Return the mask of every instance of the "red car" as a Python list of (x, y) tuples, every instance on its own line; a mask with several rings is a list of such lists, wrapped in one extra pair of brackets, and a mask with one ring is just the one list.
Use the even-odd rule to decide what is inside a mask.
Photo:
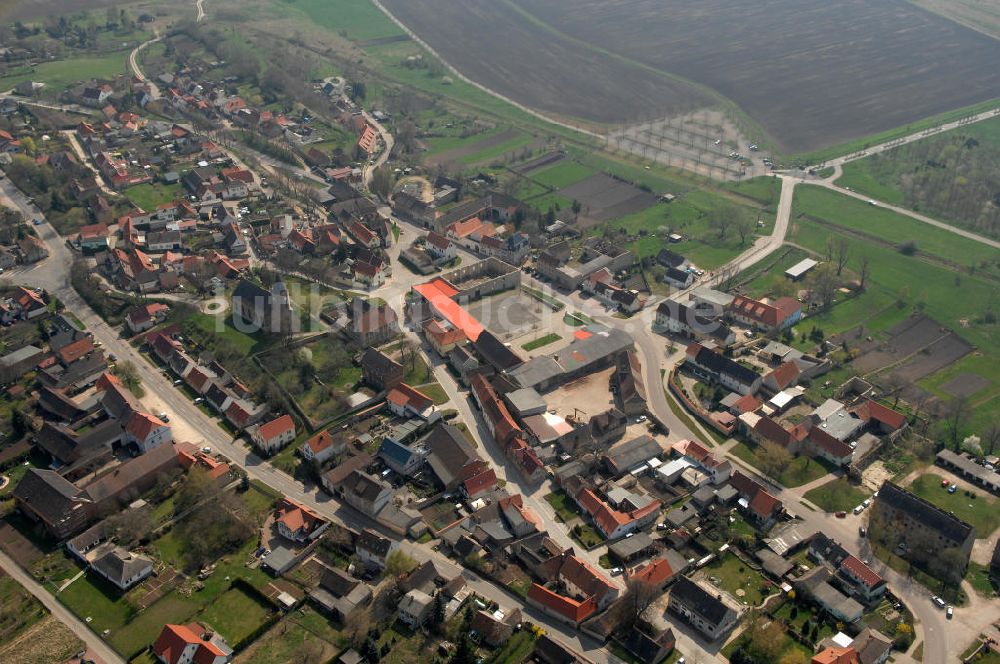
[(947, 479), (942, 479), (941, 486), (943, 487), (947, 487), (950, 483), (951, 482)]
[(846, 518), (846, 512), (844, 511), (839, 511), (834, 514), (838, 518)]

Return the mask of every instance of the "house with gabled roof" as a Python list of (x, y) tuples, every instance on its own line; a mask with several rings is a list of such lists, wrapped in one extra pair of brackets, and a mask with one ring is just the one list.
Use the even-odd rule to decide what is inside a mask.
[(387, 406), (392, 413), (400, 417), (413, 418), (418, 418), (430, 421), (437, 420), (441, 416), (437, 411), (432, 399), (418, 390), (404, 383), (400, 383), (390, 389), (386, 397)]
[(259, 425), (253, 425), (248, 429), (251, 439), (259, 450), (267, 454), (273, 454), (294, 440), (296, 435), (295, 423), (291, 416), (286, 414)]
[(370, 386), (378, 390), (389, 389), (401, 383), (406, 374), (405, 368), (398, 362), (379, 350), (369, 346), (361, 356), (362, 380)]
[(715, 641), (731, 630), (738, 622), (738, 614), (713, 593), (709, 592), (686, 576), (680, 576), (669, 593), (668, 611), (673, 614), (679, 616), (694, 627), (710, 641)]
[(210, 631), (198, 622), (185, 625), (166, 624), (151, 649), (153, 653), (162, 664), (226, 664), (232, 660), (233, 652), (223, 637)]
[(299, 543), (303, 543), (314, 540), (322, 534), (331, 523), (312, 509), (288, 497), (283, 497), (275, 507), (274, 518), (275, 526), (282, 537)]
[(144, 454), (161, 445), (172, 442), (172, 432), (171, 427), (157, 417), (143, 412), (133, 412), (124, 425), (124, 443), (134, 445)]

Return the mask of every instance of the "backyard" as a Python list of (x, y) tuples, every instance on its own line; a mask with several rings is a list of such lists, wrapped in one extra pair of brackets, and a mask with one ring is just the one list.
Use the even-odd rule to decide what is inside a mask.
[(550, 504), (556, 513), (557, 517), (564, 523), (576, 519), (578, 515), (577, 509), (567, 494), (564, 491), (560, 490), (551, 493), (545, 496), (545, 500)]
[(731, 552), (714, 560), (704, 568), (705, 577), (714, 585), (729, 594), (744, 606), (758, 606), (766, 596), (775, 592), (775, 587), (758, 572), (752, 569)]
[[(815, 481), (828, 473), (830, 469), (820, 461), (804, 456), (796, 456), (774, 479), (785, 487), (792, 488)], [(739, 458), (761, 471), (762, 463), (758, 456), (759, 447), (741, 442), (734, 446), (731, 452)]]
[(809, 490), (803, 497), (827, 512), (849, 511), (869, 497), (869, 493), (854, 485), (845, 477), (841, 477)]

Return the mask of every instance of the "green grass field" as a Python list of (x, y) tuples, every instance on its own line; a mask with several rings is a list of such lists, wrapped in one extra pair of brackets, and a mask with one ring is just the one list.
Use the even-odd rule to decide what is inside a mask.
[(542, 347), (560, 340), (561, 336), (555, 333), (551, 333), (521, 345), (522, 349), (529, 351)]
[(288, 10), (296, 10), (303, 13), (317, 25), (338, 33), (344, 32), (348, 38), (357, 41), (363, 41), (401, 35), (403, 31), (372, 3), (362, 0), (280, 0), (277, 6), (283, 6)]
[(726, 183), (723, 188), (767, 206), (776, 206), (780, 198), (781, 186), (781, 181), (775, 177), (763, 176), (732, 183)]
[(125, 192), (126, 197), (135, 205), (148, 212), (155, 211), (158, 205), (172, 202), (183, 196), (182, 186), (178, 184), (147, 183), (128, 188)]
[(0, 78), (0, 90), (6, 91), (25, 81), (31, 80), (46, 83), (48, 87), (45, 91), (46, 96), (54, 96), (72, 85), (84, 82), (94, 78), (111, 78), (116, 75), (125, 73), (128, 51), (118, 51), (99, 56), (82, 56), (69, 59), (42, 63), (32, 67), (24, 67), (16, 69), (6, 76)]
[(487, 140), (501, 133), (507, 129), (503, 127), (496, 127), (485, 132), (473, 134), (468, 136), (457, 135), (435, 136), (422, 139), (427, 146), (426, 156), (430, 157), (482, 141)]
[(257, 599), (238, 587), (234, 587), (217, 597), (199, 616), (199, 620), (208, 623), (227, 639), (230, 644), (236, 643), (246, 638), (264, 622), (270, 614), (270, 610)]
[(855, 486), (848, 481), (846, 477), (841, 477), (826, 483), (807, 492), (804, 497), (822, 509), (827, 512), (849, 511), (869, 497), (870, 493)]
[(943, 476), (936, 473), (926, 473), (916, 478), (908, 488), (908, 490), (946, 511), (951, 512), (977, 529), (977, 537), (988, 538), (1000, 525), (1000, 501), (996, 498), (974, 490), (975, 499), (967, 495), (961, 488), (954, 493), (948, 493), (946, 488), (941, 486)]
[(519, 134), (497, 145), (484, 148), (472, 154), (466, 155), (459, 158), (458, 162), (465, 165), (472, 165), (486, 163), (498, 159), (512, 160), (515, 152), (534, 142), (535, 137), (527, 134)]

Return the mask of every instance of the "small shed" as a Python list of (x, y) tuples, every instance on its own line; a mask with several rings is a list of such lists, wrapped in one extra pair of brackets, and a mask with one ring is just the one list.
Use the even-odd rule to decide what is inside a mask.
[(819, 264), (818, 262), (810, 258), (806, 258), (785, 271), (785, 276), (792, 281), (800, 281), (805, 275)]

